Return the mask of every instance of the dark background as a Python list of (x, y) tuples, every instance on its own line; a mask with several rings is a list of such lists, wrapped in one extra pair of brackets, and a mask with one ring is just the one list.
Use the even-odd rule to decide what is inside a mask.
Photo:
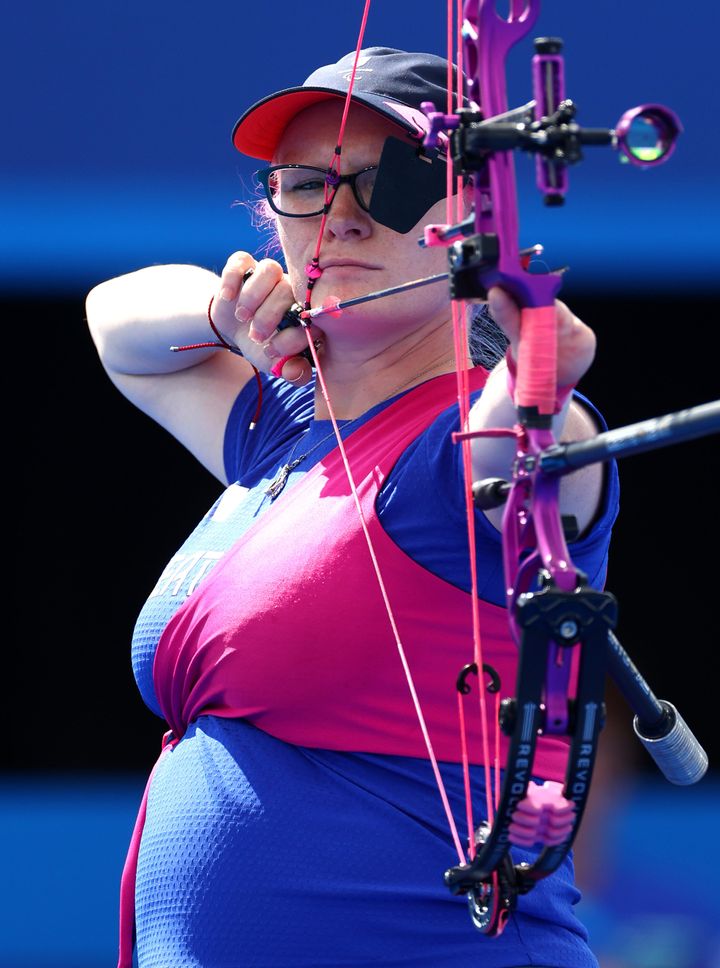
[[(12, 769), (135, 769), (153, 762), (163, 724), (143, 706), (133, 682), (129, 662), (129, 643), (135, 616), (170, 555), (219, 493), (219, 484), (168, 435), (126, 402), (104, 376), (84, 327), (84, 301), (79, 297), (4, 303), (10, 320), (29, 312), (44, 326), (43, 346), (34, 363), (34, 393), (20, 387), (12, 421), (21, 434), (21, 455), (10, 476), (18, 488), (15, 506), (18, 587), (11, 608), (17, 624), (13, 639), (20, 662), (19, 689), (11, 689), (7, 698), (24, 723), (8, 751)], [(717, 437), (711, 437), (628, 459), (621, 465), (622, 505), (611, 555), (608, 586), (621, 601), (619, 636), (658, 694), (675, 702), (718, 762), (714, 704), (715, 682), (709, 668), (717, 644), (713, 543), (717, 530)], [(581, 387), (600, 407), (612, 427), (709, 400), (717, 390), (715, 361), (707, 340), (717, 313), (716, 299), (580, 295), (567, 301), (599, 332), (599, 359)], [(28, 703), (42, 715), (29, 714)]]
[[(8, 700), (24, 722), (7, 753), (12, 770), (143, 768), (154, 755), (160, 724), (141, 706), (129, 669), (128, 644), (135, 614), (168, 558), (217, 494), (217, 485), (175, 442), (122, 399), (102, 374), (84, 324), (84, 295), (98, 281), (150, 263), (184, 261), (218, 269), (233, 250), (263, 248), (240, 201), (252, 198), (254, 162), (233, 151), (229, 131), (246, 105), (270, 91), (300, 82), (322, 59), (333, 60), (354, 45), (362, 6), (357, 0), (327, 12), (322, 5), (277, 4), (270, 29), (262, 5), (237, 7), (221, 0), (202, 12), (187, 0), (105, 5), (79, 0), (69, 6), (13, 9), (1, 69), (7, 73), (4, 152), (0, 158), (0, 294), (11, 397), (13, 520), (19, 557), (13, 601), (19, 673)], [(647, 100), (670, 104), (686, 128), (669, 163), (646, 172), (621, 165), (610, 150), (588, 149), (586, 160), (571, 171), (566, 207), (544, 210), (535, 191), (531, 158), (517, 158), (524, 243), (544, 242), (549, 265), (569, 265), (563, 296), (599, 333), (599, 358), (583, 386), (614, 427), (715, 397), (719, 283), (715, 226), (720, 220), (717, 167), (718, 127), (708, 123), (706, 71), (713, 54), (713, 33), (696, 27), (713, 5), (702, 2), (693, 22), (678, 19), (670, 2), (655, 3), (649, 18), (644, 6), (605, 0), (601, 8), (558, 0), (545, 6), (531, 37), (547, 33), (564, 37), (568, 91), (588, 126), (610, 125), (630, 106)], [(614, 546), (608, 585), (621, 600), (621, 638), (661, 694), (676, 699), (711, 748), (715, 746), (711, 676), (692, 672), (690, 658), (704, 664), (718, 642), (713, 620), (712, 549), (717, 536), (717, 437), (629, 460), (622, 467), (623, 508)], [(444, 52), (444, 13), (428, 0), (415, 5), (409, 22), (401, 4), (375, 2), (364, 42)], [(512, 104), (528, 100), (530, 38), (511, 54), (509, 76)]]
[[(7, 464), (11, 624), (5, 641), (11, 663), (3, 694), (8, 733), (1, 749), (0, 850), (14, 875), (5, 879), (0, 968), (83, 968), (111, 962), (117, 876), (144, 779), (157, 754), (164, 724), (144, 708), (131, 677), (129, 643), (135, 616), (165, 563), (217, 495), (219, 486), (172, 439), (124, 401), (101, 371), (84, 323), (84, 295), (96, 283), (147, 264), (184, 261), (218, 269), (233, 249), (262, 249), (240, 200), (252, 198), (252, 163), (233, 152), (229, 132), (244, 107), (271, 91), (298, 83), (322, 62), (335, 60), (354, 46), (362, 3), (250, 5), (129, 0), (120, 6), (79, 0), (59, 7), (29, 2), (5, 13), (0, 79), (5, 96), (0, 141), (0, 308), (3, 324), (10, 458)], [(518, 159), (523, 244), (544, 242), (549, 264), (570, 266), (562, 296), (599, 333), (598, 359), (582, 386), (614, 427), (718, 397), (718, 136), (710, 71), (717, 59), (711, 0), (702, 0), (684, 19), (670, 0), (632, 5), (616, 0), (595, 4), (549, 1), (531, 35), (558, 34), (566, 41), (568, 90), (588, 126), (612, 126), (626, 108), (641, 102), (665, 102), (679, 113), (685, 129), (673, 159), (647, 173), (619, 165), (610, 151), (595, 150), (572, 172), (566, 208), (547, 212), (535, 197), (530, 159)], [(609, 968), (718, 968), (708, 953), (720, 913), (704, 885), (713, 863), (703, 830), (717, 809), (720, 753), (716, 721), (718, 437), (628, 459), (621, 468), (622, 500), (607, 585), (621, 599), (619, 636), (658, 694), (674, 700), (711, 754), (711, 776), (695, 790), (668, 788), (633, 738), (627, 709), (610, 688), (611, 716), (578, 860), (586, 895), (583, 912)], [(444, 12), (427, 0), (411, 5), (374, 1), (365, 43), (444, 52)], [(511, 102), (529, 99), (529, 40), (510, 57)], [(663, 938), (663, 956), (648, 952), (650, 937)]]

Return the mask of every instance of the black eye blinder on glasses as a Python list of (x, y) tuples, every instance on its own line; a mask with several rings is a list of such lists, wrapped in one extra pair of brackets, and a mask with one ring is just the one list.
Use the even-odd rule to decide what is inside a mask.
[(372, 218), (379, 223), (401, 234), (406, 234), (414, 228), (428, 210), (437, 202), (446, 197), (446, 185), (447, 169), (445, 159), (435, 151), (426, 154), (415, 145), (397, 138), (389, 137), (385, 141), (379, 162), (375, 183), (368, 210)]

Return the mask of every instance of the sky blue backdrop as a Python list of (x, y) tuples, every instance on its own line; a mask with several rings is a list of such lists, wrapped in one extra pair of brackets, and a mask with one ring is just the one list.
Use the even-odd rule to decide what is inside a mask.
[[(153, 262), (190, 261), (216, 268), (236, 248), (255, 248), (257, 241), (245, 210), (232, 204), (250, 193), (253, 163), (244, 161), (229, 144), (232, 125), (247, 104), (274, 90), (300, 82), (315, 66), (335, 59), (355, 45), (362, 0), (296, 4), (199, 4), (181, 0), (126, 0), (121, 4), (72, 0), (67, 5), (17, 4), (5, 14), (2, 71), (4, 75), (3, 148), (0, 160), (0, 290), (78, 292), (102, 278)], [(668, 103), (680, 116), (686, 129), (674, 158), (660, 169), (647, 173), (620, 165), (610, 150), (589, 149), (586, 161), (573, 170), (566, 209), (547, 213), (534, 196), (531, 160), (519, 158), (524, 213), (523, 244), (544, 241), (551, 264), (571, 264), (567, 285), (587, 289), (629, 288), (674, 291), (686, 287), (717, 288), (717, 242), (711, 233), (720, 215), (717, 169), (718, 123), (711, 109), (710, 71), (716, 59), (711, 0), (700, 0), (679, 17), (676, 3), (629, 4), (620, 0), (591, 4), (557, 0), (546, 3), (534, 34), (562, 35), (566, 44), (568, 92), (580, 107), (580, 120), (591, 126), (612, 126), (626, 108), (646, 100)], [(365, 43), (444, 52), (444, 11), (432, 0), (410, 3), (375, 1)], [(528, 99), (530, 40), (511, 57), (511, 87), (515, 104)]]

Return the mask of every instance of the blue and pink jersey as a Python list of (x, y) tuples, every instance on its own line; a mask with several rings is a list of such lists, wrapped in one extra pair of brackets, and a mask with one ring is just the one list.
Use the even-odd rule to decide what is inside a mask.
[[(137, 865), (135, 912), (141, 966), (211, 966), (436, 965), (455, 954), (463, 964), (595, 966), (570, 905), (576, 898), (569, 867), (521, 900), (521, 913), (500, 940), (481, 937), (442, 883), (442, 871), (456, 861), (390, 625), (329, 423), (312, 419), (312, 390), (267, 380), (259, 425), (247, 430), (256, 405), (252, 384), (241, 392), (226, 433), (226, 467), (231, 484), (166, 568), (139, 617), (133, 644), (133, 666), (144, 701), (167, 721), (177, 741), (159, 760), (149, 790)], [(374, 409), (347, 429), (348, 457), (430, 732), (458, 817), (463, 816), (459, 737), (453, 688), (459, 670), (472, 656), (469, 570), (460, 456), (450, 437), (457, 421), (453, 375), (432, 380)], [(499, 536), (480, 513), (476, 525), (484, 658), (498, 669), (506, 695), (514, 689), (514, 647), (506, 635)], [(609, 535), (617, 504), (617, 480), (611, 470), (601, 513), (589, 534), (573, 547), (574, 559), (598, 587), (604, 580)], [(536, 769), (543, 778), (562, 779), (565, 748), (560, 740), (542, 739)], [(264, 490), (296, 444), (296, 455), (307, 453), (274, 503)], [(471, 760), (482, 761), (478, 722), (471, 723)], [(472, 373), (477, 393), (484, 380), (484, 370)], [(477, 776), (478, 804), (482, 804), (482, 776)]]

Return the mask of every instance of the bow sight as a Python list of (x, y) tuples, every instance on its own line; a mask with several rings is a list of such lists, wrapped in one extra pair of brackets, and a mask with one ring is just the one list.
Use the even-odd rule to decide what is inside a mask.
[[(431, 101), (423, 104), (431, 127), (424, 143), (429, 147), (437, 147), (441, 132), (450, 133), (454, 171), (457, 176), (473, 174), (484, 203), (476, 208), (476, 215), (453, 226), (427, 226), (422, 245), (453, 245), (449, 254), (451, 273), (451, 296), (458, 299), (483, 298), (489, 285), (499, 280), (488, 275), (501, 258), (498, 234), (482, 224), (494, 217), (487, 162), (490, 156), (499, 152), (524, 151), (536, 155), (536, 184), (548, 206), (562, 205), (568, 186), (567, 167), (583, 159), (583, 146), (608, 146), (620, 152), (621, 160), (644, 168), (665, 162), (673, 153), (682, 125), (673, 110), (658, 104), (645, 104), (627, 110), (613, 129), (581, 127), (575, 120), (577, 107), (565, 94), (562, 42), (559, 38), (537, 38), (532, 62), (533, 100), (517, 108), (485, 118), (479, 108), (462, 108), (450, 115), (439, 112)], [(524, 272), (529, 268), (527, 260), (521, 259), (520, 267)]]

